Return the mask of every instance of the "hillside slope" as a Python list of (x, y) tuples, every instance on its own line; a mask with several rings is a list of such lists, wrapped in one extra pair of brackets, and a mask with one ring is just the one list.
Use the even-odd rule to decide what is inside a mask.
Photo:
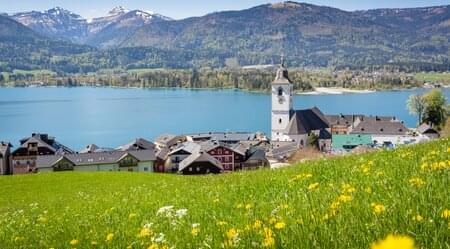
[(243, 248), (369, 248), (370, 244), (391, 234), (404, 234), (415, 240), (418, 248), (447, 248), (450, 237), (450, 139), (445, 139), (431, 143), (368, 154), (308, 162), (280, 170), (266, 170), (219, 175), (190, 177), (177, 175), (122, 173), (58, 173), (22, 176), (0, 177), (3, 193), (0, 197), (0, 243), (3, 248), (73, 248), (214, 248), (226, 247)]
[[(56, 70), (63, 67), (67, 71), (70, 67), (70, 62), (64, 60), (64, 56), (68, 56), (82, 53), (92, 51), (92, 49), (83, 45), (77, 45), (62, 41), (56, 41), (48, 38), (35, 32), (29, 28), (7, 17), (0, 16), (0, 72), (5, 71), (11, 71), (14, 69), (33, 69), (52, 68)], [(58, 61), (54, 60), (55, 57), (59, 57)]]
[(196, 51), (201, 51), (200, 54), (207, 54), (209, 58), (216, 58), (223, 63), (224, 59), (237, 57), (241, 65), (268, 64), (275, 62), (280, 54), (285, 53), (292, 66), (343, 67), (361, 65), (382, 65), (390, 63), (408, 63), (423, 62), (441, 64), (449, 64), (448, 52), (449, 48), (450, 6), (406, 9), (391, 9), (348, 12), (333, 8), (293, 2), (284, 2), (275, 4), (267, 4), (244, 10), (219, 12), (200, 17), (160, 23), (151, 23), (139, 29), (121, 44), (125, 47), (133, 47), (150, 46), (165, 49), (178, 49)]

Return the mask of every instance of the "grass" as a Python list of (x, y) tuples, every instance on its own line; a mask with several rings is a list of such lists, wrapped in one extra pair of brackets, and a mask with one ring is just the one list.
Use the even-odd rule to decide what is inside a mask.
[(372, 243), (392, 234), (404, 235), (413, 238), (418, 248), (450, 248), (450, 211), (444, 212), (450, 208), (450, 139), (388, 151), (331, 159), (312, 161), (279, 170), (266, 170), (209, 176), (188, 176), (134, 173), (58, 173), (0, 177), (0, 242), (1, 248), (219, 248), (223, 247), (252, 248), (369, 248)]
[(450, 84), (450, 74), (449, 72), (445, 72), (443, 73), (419, 73), (415, 74), (414, 78), (421, 81), (437, 83), (441, 83)]

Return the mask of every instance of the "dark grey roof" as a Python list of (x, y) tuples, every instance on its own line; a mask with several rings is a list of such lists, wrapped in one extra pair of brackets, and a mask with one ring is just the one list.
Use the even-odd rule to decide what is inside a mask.
[(319, 139), (331, 139), (332, 137), (331, 133), (329, 132), (327, 131), (329, 130), (323, 129), (321, 131), (320, 129), (319, 135)]
[(294, 135), (307, 134), (311, 131), (329, 128), (328, 122), (321, 111), (316, 107), (312, 108), (303, 110), (296, 110), (293, 114), (289, 123), (286, 129), (286, 133), (289, 135)]
[(342, 114), (338, 115), (325, 115), (325, 117), (327, 120), (330, 126), (341, 125), (347, 126), (351, 126), (355, 120), (359, 117), (364, 117), (364, 115), (358, 115), (360, 114), (352, 115), (345, 115)]
[(260, 149), (256, 149), (250, 156), (246, 161), (246, 162), (251, 161), (262, 161), (267, 160), (266, 156), (266, 152), (264, 150)]
[(73, 163), (77, 166), (85, 165), (102, 164), (109, 164), (118, 162), (122, 158), (127, 155), (130, 155), (134, 157), (139, 161), (152, 161), (156, 159), (154, 150), (137, 150), (133, 151), (118, 151), (102, 152), (98, 152), (78, 154), (56, 155), (42, 156), (38, 156), (36, 160), (36, 166), (39, 168), (46, 168), (51, 167), (57, 162), (63, 158), (65, 158)]
[(408, 129), (402, 122), (396, 121), (378, 121), (372, 118), (365, 118), (362, 120), (358, 119), (353, 126), (349, 128), (349, 134), (362, 134), (383, 135), (406, 135)]
[(420, 134), (431, 133), (437, 134), (438, 132), (429, 125), (425, 123), (421, 125), (417, 128), (417, 130)]
[(139, 139), (136, 139), (127, 144), (121, 146), (116, 149), (119, 150), (124, 151), (137, 150), (151, 150), (155, 149), (155, 144), (149, 141), (142, 138), (137, 138)]
[(160, 159), (165, 160), (170, 152), (170, 151), (167, 147), (163, 147), (165, 148), (162, 148), (158, 150), (157, 150), (156, 154), (156, 158)]
[(208, 162), (220, 169), (223, 170), (223, 168), (220, 162), (215, 158), (207, 153), (203, 151), (199, 151), (191, 155), (179, 163), (179, 170), (180, 172), (193, 163), (198, 162)]

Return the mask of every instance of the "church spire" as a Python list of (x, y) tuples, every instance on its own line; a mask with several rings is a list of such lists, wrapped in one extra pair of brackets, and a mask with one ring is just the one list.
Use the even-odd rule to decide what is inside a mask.
[(281, 62), (280, 66), (277, 71), (276, 76), (276, 77), (273, 83), (291, 83), (291, 80), (289, 79), (287, 67), (286, 69), (285, 64), (285, 58), (284, 53), (281, 57)]

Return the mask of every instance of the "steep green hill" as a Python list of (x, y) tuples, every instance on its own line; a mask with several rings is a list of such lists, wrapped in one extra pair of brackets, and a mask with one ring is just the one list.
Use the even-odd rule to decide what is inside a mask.
[(445, 139), (431, 143), (368, 154), (308, 162), (280, 170), (266, 170), (218, 175), (190, 177), (177, 175), (124, 173), (57, 173), (21, 176), (0, 177), (1, 192), (0, 197), (0, 245), (4, 248), (219, 248), (224, 247), (247, 248), (368, 248), (375, 241), (385, 238), (388, 234), (405, 235), (414, 240), (419, 248), (448, 248), (450, 239), (450, 139)]

